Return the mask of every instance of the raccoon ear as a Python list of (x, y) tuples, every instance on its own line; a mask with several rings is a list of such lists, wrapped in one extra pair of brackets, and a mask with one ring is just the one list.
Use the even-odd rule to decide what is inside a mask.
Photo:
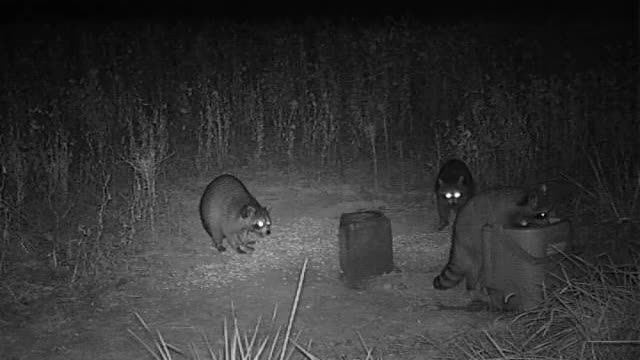
[(240, 212), (242, 218), (248, 218), (254, 215), (256, 211), (256, 210), (253, 206), (249, 205), (244, 205), (246, 206), (243, 206)]
[(438, 182), (439, 186), (442, 186), (443, 184), (443, 180), (440, 178), (438, 178)]
[(530, 191), (527, 197), (527, 205), (531, 208), (537, 208), (539, 205), (541, 197), (543, 199), (545, 199), (548, 195), (548, 187), (545, 183), (541, 183), (535, 190)]

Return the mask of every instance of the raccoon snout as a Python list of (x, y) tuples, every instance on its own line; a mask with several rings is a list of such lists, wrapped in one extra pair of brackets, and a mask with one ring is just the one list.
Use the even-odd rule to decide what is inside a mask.
[(267, 229), (265, 233), (266, 235), (270, 235), (271, 233), (270, 229)]

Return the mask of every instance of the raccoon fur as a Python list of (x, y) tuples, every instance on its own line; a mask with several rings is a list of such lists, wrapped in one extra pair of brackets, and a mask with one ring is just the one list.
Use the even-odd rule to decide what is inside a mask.
[(552, 225), (552, 218), (556, 217), (555, 203), (557, 199), (553, 198), (546, 184), (540, 184), (537, 190), (536, 196), (537, 206), (536, 211), (531, 213), (519, 213), (512, 224), (513, 226), (528, 227), (538, 227)]
[(482, 230), (485, 225), (515, 225), (522, 217), (531, 218), (550, 212), (553, 204), (546, 185), (542, 185), (533, 190), (513, 187), (488, 190), (477, 194), (472, 198), (460, 209), (453, 225), (452, 241), (448, 263), (437, 277), (433, 281), (434, 288), (441, 290), (453, 288), (465, 279), (467, 290), (471, 292), (482, 290), (483, 286), (480, 282), (481, 278), (482, 256)]
[(522, 214), (517, 218), (514, 224), (521, 227), (541, 227), (550, 225), (552, 223), (551, 220), (555, 215), (554, 209), (549, 209), (549, 211), (532, 214), (528, 215)]
[(201, 198), (199, 206), (200, 217), (204, 228), (211, 238), (216, 249), (221, 252), (226, 250), (222, 240), (226, 238), (228, 244), (239, 253), (245, 253), (255, 250), (247, 240), (250, 231), (263, 237), (270, 234), (271, 220), (268, 209), (261, 206), (258, 202), (249, 192), (241, 181), (233, 175), (224, 174), (217, 177), (208, 184)]
[(439, 171), (435, 185), (436, 200), (439, 218), (439, 222), (437, 230), (443, 230), (449, 223), (449, 218), (451, 210), (455, 212), (469, 200), (473, 196), (475, 189), (475, 185), (471, 173), (466, 165), (463, 161), (456, 159), (451, 159), (444, 164)]

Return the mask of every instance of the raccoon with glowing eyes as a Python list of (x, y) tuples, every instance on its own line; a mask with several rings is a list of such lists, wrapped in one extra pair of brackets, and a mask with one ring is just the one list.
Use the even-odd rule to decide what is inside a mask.
[(200, 217), (204, 228), (211, 238), (216, 249), (220, 252), (227, 250), (222, 241), (226, 239), (228, 244), (239, 253), (253, 252), (255, 241), (248, 241), (248, 233), (255, 233), (262, 237), (270, 235), (271, 229), (271, 221), (269, 210), (261, 205), (249, 192), (242, 182), (233, 175), (224, 174), (217, 177), (208, 184), (201, 198), (199, 207)]
[(473, 196), (475, 189), (474, 182), (471, 173), (466, 165), (463, 161), (456, 159), (451, 159), (444, 164), (439, 171), (435, 185), (436, 200), (439, 218), (438, 230), (444, 229), (449, 223), (449, 218), (451, 211), (456, 212)]

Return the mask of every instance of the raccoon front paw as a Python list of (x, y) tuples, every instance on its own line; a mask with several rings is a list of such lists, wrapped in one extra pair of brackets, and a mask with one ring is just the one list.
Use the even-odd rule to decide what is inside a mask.
[(216, 247), (216, 248), (219, 252), (223, 252), (226, 251), (226, 247), (225, 247), (222, 245), (218, 245), (214, 247)]
[(252, 252), (255, 250), (254, 247), (251, 246), (246, 244), (244, 244), (236, 247), (236, 251), (241, 254), (247, 254)]

